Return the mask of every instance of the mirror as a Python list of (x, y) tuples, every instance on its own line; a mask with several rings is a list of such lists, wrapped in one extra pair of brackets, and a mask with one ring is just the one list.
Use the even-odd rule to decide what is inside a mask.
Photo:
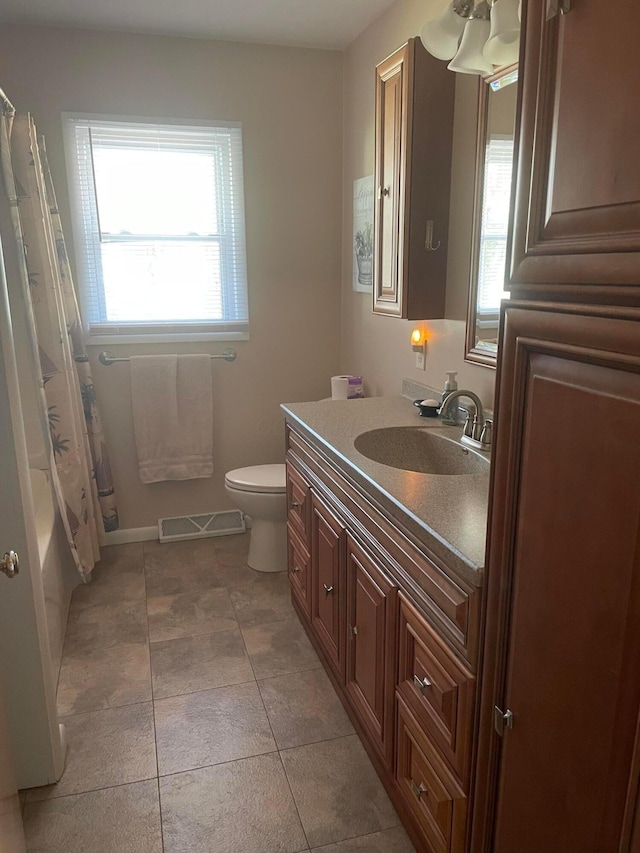
[(500, 70), (497, 74), (480, 81), (471, 271), (467, 325), (466, 360), (495, 367), (497, 355), (500, 301), (510, 296), (504, 289), (507, 235), (512, 182), (518, 67), (511, 66)]

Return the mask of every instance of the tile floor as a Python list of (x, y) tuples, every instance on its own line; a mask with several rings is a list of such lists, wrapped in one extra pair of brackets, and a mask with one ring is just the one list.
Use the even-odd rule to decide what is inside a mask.
[(72, 600), (58, 690), (59, 711), (68, 731), (69, 748), (65, 773), (58, 784), (24, 792), (24, 821), (29, 853), (297, 853), (409, 853), (414, 850), (291, 606), (286, 573), (259, 575), (246, 566), (248, 535), (188, 542), (131, 544), (107, 548), (90, 584), (77, 588)]

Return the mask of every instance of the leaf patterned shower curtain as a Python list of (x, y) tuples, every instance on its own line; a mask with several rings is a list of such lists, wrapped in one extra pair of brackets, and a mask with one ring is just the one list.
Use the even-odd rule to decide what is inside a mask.
[(0, 137), (3, 177), (9, 200), (21, 267), (20, 275), (33, 335), (31, 343), (40, 365), (42, 376), (43, 417), (47, 419), (51, 439), (52, 479), (69, 544), (79, 572), (84, 576), (90, 573), (99, 557), (99, 545), (103, 544), (104, 532), (118, 529), (118, 517), (108, 456), (87, 355), (84, 346), (80, 317), (66, 252), (65, 243), (43, 142), (38, 146), (35, 125), (29, 116), (3, 115)]

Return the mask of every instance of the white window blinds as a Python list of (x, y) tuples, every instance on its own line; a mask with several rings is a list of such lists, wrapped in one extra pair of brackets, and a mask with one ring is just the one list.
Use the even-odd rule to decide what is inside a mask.
[(91, 335), (221, 334), (247, 333), (248, 326), (241, 126), (190, 126), (117, 121), (66, 115), (65, 120), (68, 165), (71, 182), (78, 275), (85, 323)]
[(509, 296), (504, 291), (506, 256), (506, 249), (514, 149), (513, 139), (503, 138), (491, 138), (486, 145), (482, 208), (482, 227), (480, 243), (478, 278), (478, 310), (480, 314), (498, 314), (501, 299)]

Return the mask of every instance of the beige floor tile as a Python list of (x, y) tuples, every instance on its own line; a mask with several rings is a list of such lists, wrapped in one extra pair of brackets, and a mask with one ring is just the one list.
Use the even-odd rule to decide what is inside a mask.
[(145, 587), (142, 542), (104, 547), (101, 551), (101, 556), (92, 573), (92, 579), (89, 583), (79, 585), (73, 592), (73, 602), (75, 607), (139, 600), (145, 598)]
[(235, 629), (154, 643), (150, 645), (153, 689), (156, 699), (240, 683), (254, 680), (253, 671), (245, 650), (240, 631)]
[(166, 640), (229, 629), (237, 626), (235, 612), (228, 592), (224, 587), (180, 593), (179, 595), (150, 597), (148, 603), (149, 637), (152, 642)]
[(259, 681), (259, 686), (278, 747), (282, 749), (353, 734), (354, 730), (344, 709), (328, 677), (322, 668)]
[(321, 666), (319, 659), (298, 619), (295, 615), (289, 620), (241, 629), (256, 677), (260, 679), (317, 668)]
[(270, 573), (259, 573), (249, 569), (250, 575), (228, 587), (239, 624), (247, 627), (281, 621), (294, 617), (295, 612), (291, 603), (290, 583), (286, 572)]
[(144, 600), (139, 601), (76, 605), (72, 602), (69, 613), (63, 656), (84, 652), (89, 649), (110, 648), (118, 645), (142, 643), (146, 642), (148, 637), (146, 605)]
[(68, 746), (65, 770), (58, 784), (32, 789), (28, 792), (27, 802), (96, 790), (101, 788), (149, 779), (157, 775), (152, 703), (146, 703), (79, 714), (62, 718), (67, 730)]
[(121, 645), (108, 648), (85, 648), (74, 655), (67, 654), (62, 661), (57, 694), (58, 713), (63, 716), (76, 713), (144, 702), (152, 700), (149, 649), (146, 642), (133, 645)]
[(240, 567), (245, 566), (249, 548), (250, 538), (250, 533), (248, 533), (213, 538), (213, 542), (216, 553), (216, 557), (221, 565), (233, 567), (234, 566)]
[(415, 848), (402, 827), (396, 828), (368, 835), (313, 849), (313, 853), (415, 853)]
[(147, 593), (148, 597), (168, 596), (227, 586), (229, 570), (219, 564), (213, 544), (213, 539), (168, 543), (153, 542), (144, 544), (144, 559)]
[(241, 760), (167, 777), (160, 779), (160, 790), (165, 853), (290, 853), (307, 850), (307, 844), (278, 755), (274, 753)]
[(157, 780), (151, 780), (92, 792), (52, 799), (44, 802), (30, 802), (25, 807), (24, 821), (27, 849), (33, 853), (122, 853), (162, 853), (162, 843)]
[(316, 847), (398, 826), (399, 819), (357, 736), (347, 737), (299, 747), (283, 751), (281, 755), (309, 844)]
[(161, 776), (274, 751), (276, 746), (256, 683), (252, 682), (159, 700), (155, 704), (156, 735), (159, 770)]

